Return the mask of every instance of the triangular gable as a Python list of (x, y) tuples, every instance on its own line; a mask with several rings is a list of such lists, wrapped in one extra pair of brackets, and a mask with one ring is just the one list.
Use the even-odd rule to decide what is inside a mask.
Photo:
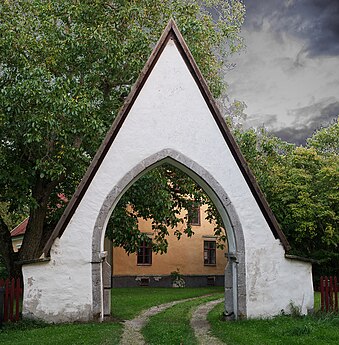
[(235, 140), (221, 114), (196, 63), (174, 21), (170, 20), (156, 46), (148, 60), (138, 79), (106, 136), (72, 198), (66, 208), (51, 236), (42, 250), (46, 257), (55, 239), (61, 236), (87, 190), (106, 155), (130, 111), (139, 94), (167, 44), (170, 39), (174, 41), (179, 51), (198, 87), (218, 127), (236, 162), (251, 191), (275, 238), (280, 240), (286, 251), (290, 250), (290, 246), (256, 181), (237, 145)]
[(27, 217), (18, 225), (13, 229), (12, 228), (10, 235), (12, 236), (10, 237), (23, 236), (25, 234), (29, 218), (30, 217)]

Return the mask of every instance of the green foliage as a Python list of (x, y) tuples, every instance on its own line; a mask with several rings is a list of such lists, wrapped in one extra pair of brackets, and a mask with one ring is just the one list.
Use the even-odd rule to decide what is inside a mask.
[(339, 274), (339, 257), (338, 253), (339, 239), (339, 194), (338, 190), (339, 172), (338, 140), (339, 134), (338, 121), (327, 128), (322, 128), (309, 138), (305, 147), (289, 144), (269, 134), (263, 129), (256, 131), (252, 129), (245, 131), (237, 130), (235, 131), (240, 147), (266, 196), (271, 207), (290, 243), (295, 254), (320, 260), (323, 274)]
[(297, 318), (301, 317), (302, 313), (301, 315), (301, 307), (297, 305), (292, 302), (290, 302), (289, 306), (290, 310), (290, 314), (292, 318)]
[[(169, 19), (174, 18), (188, 43), (214, 95), (219, 96), (224, 88), (220, 70), (229, 54), (239, 50), (243, 44), (239, 34), (244, 18), (244, 6), (240, 0), (215, 0), (195, 1), (173, 0), (157, 1), (153, 0), (137, 1), (68, 1), (64, 0), (50, 1), (11, 1), (1, 0), (0, 53), (0, 200), (10, 204), (10, 212), (17, 212), (25, 207), (29, 207), (30, 221), (24, 242), (20, 252), (26, 252), (26, 259), (37, 254), (36, 246), (42, 246), (54, 224), (62, 212), (62, 208), (56, 208), (58, 193), (62, 193), (69, 199), (131, 88)], [(161, 223), (156, 223), (157, 236), (162, 237)], [(133, 240), (127, 251), (135, 251)], [(129, 234), (134, 235), (133, 224)], [(140, 205), (138, 212), (147, 207)], [(43, 234), (41, 218), (45, 224)]]
[(9, 203), (4, 202), (0, 202), (0, 216), (8, 227), (9, 229), (13, 229), (16, 226), (26, 218), (27, 210), (22, 210), (22, 212), (11, 213), (9, 210), (9, 206), (10, 207)]
[[(153, 251), (163, 253), (167, 251), (168, 241), (167, 243), (168, 230), (176, 228), (174, 234), (179, 240), (183, 234), (190, 237), (194, 234), (190, 220), (190, 214), (195, 207), (206, 204), (208, 205), (208, 209), (207, 218), (210, 222), (215, 221), (216, 225), (215, 230), (220, 246), (225, 243), (226, 237), (220, 216), (214, 205), (201, 188), (190, 177), (180, 170), (169, 164), (165, 164), (152, 170), (144, 175), (129, 188), (122, 197), (113, 212), (106, 230), (106, 236), (112, 240), (114, 246), (120, 246), (124, 248), (127, 253), (131, 253), (136, 252), (142, 241), (150, 242), (150, 238), (146, 234), (139, 231), (138, 224), (138, 218), (147, 220), (152, 219), (152, 231), (154, 235), (152, 239), (152, 245)], [(185, 221), (185, 226), (182, 232), (176, 227)], [(186, 214), (182, 219), (180, 213)]]
[(2, 257), (0, 255), (0, 279), (4, 279), (8, 277), (8, 273), (6, 267), (6, 266)]
[(180, 272), (179, 268), (177, 268), (176, 271), (174, 271), (170, 272), (171, 277), (172, 281), (183, 279), (183, 275)]
[(339, 129), (339, 116), (336, 121), (331, 124), (330, 126), (321, 128), (314, 133), (313, 136), (307, 139), (307, 145), (316, 149), (320, 154), (330, 155), (334, 154), (339, 155), (339, 139), (338, 135)]

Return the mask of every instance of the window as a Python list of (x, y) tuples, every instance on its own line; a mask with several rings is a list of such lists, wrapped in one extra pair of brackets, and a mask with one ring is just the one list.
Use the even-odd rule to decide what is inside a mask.
[(140, 280), (140, 284), (138, 285), (143, 286), (149, 286), (150, 280), (150, 278), (148, 277), (144, 277), (146, 278), (141, 278)]
[(145, 241), (143, 241), (139, 249), (138, 248), (137, 259), (137, 264), (140, 265), (151, 265), (152, 263), (152, 244)]
[(190, 224), (196, 226), (200, 226), (200, 208), (199, 206), (197, 207), (192, 208), (191, 212), (189, 212), (189, 218)]
[(214, 241), (204, 241), (204, 265), (216, 265), (216, 242)]
[(216, 279), (215, 278), (217, 277), (213, 276), (208, 276), (207, 279), (207, 286), (215, 286), (215, 281)]

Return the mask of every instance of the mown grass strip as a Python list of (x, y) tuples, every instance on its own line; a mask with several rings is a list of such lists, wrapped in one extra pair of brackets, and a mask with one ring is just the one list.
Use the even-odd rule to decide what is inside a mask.
[(245, 320), (234, 322), (226, 322), (221, 320), (221, 316), (223, 311), (223, 305), (217, 305), (208, 315), (208, 320), (211, 325), (211, 330), (213, 335), (229, 345), (329, 345), (339, 345), (339, 315), (319, 315), (294, 317), (288, 316), (280, 316), (270, 319)]
[[(18, 323), (6, 324), (0, 332), (0, 345), (28, 345), (32, 344), (37, 345), (66, 345), (70, 344), (75, 345), (113, 345), (118, 344), (122, 333), (122, 326), (119, 322), (65, 324), (52, 325), (26, 320)], [(211, 287), (209, 288), (186, 288), (182, 289), (164, 288), (132, 288), (112, 289), (112, 306), (113, 316), (117, 321), (127, 319), (133, 318), (143, 310), (155, 305), (168, 302), (202, 295), (215, 292), (223, 291), (223, 288)]]
[(145, 339), (147, 344), (152, 345), (185, 344), (186, 345), (196, 345), (197, 343), (194, 333), (190, 326), (190, 321), (193, 309), (199, 305), (215, 299), (221, 298), (224, 295), (221, 293), (215, 293), (214, 295), (206, 297), (202, 297), (196, 300), (181, 303), (170, 308), (150, 318), (149, 323), (142, 329), (142, 333)]
[(119, 343), (122, 332), (122, 325), (115, 323), (95, 323), (50, 325), (41, 323), (34, 323), (27, 321), (23, 321), (15, 324), (5, 326), (0, 332), (0, 341), (1, 345), (47, 345), (66, 345), (70, 344), (75, 345), (118, 345)]

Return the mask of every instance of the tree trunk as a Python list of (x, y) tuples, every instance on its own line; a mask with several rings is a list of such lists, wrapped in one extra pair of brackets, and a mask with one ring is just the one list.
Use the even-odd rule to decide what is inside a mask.
[(49, 198), (53, 190), (60, 181), (49, 181), (38, 177), (36, 183), (32, 190), (32, 197), (36, 200), (37, 204), (36, 208), (31, 208), (28, 222), (25, 234), (22, 245), (19, 252), (19, 261), (30, 260), (39, 258), (41, 255), (41, 240), (43, 237), (44, 227), (44, 223), (47, 211)]
[(8, 274), (10, 277), (18, 276), (17, 272), (16, 267), (14, 264), (16, 256), (16, 254), (13, 249), (12, 242), (10, 234), (10, 231), (7, 225), (4, 221), (0, 215), (0, 255), (5, 266)]

